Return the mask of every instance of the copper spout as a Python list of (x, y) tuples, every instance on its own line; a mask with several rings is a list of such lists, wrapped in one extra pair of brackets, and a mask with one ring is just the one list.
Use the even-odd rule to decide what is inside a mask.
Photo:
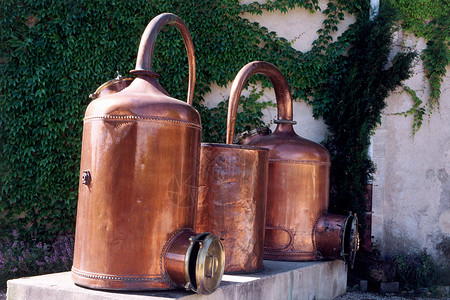
[(229, 144), (233, 143), (235, 126), (235, 121), (238, 105), (238, 101), (243, 88), (248, 79), (255, 74), (262, 74), (268, 77), (272, 83), (274, 88), (277, 102), (278, 112), (278, 120), (284, 120), (292, 122), (291, 124), (296, 124), (292, 119), (292, 104), (291, 95), (287, 81), (281, 72), (273, 65), (269, 63), (261, 61), (257, 61), (245, 65), (238, 73), (231, 87), (230, 100), (228, 108), (227, 129), (228, 127), (226, 141)]
[(181, 18), (173, 14), (167, 13), (163, 13), (152, 19), (146, 28), (142, 36), (139, 48), (135, 69), (130, 71), (134, 75), (160, 76), (152, 71), (152, 64), (154, 48), (158, 34), (165, 25), (173, 25), (179, 30), (183, 38), (188, 57), (189, 69), (189, 78), (187, 103), (191, 105), (193, 104), (195, 80), (196, 68), (195, 53), (191, 35), (186, 25)]

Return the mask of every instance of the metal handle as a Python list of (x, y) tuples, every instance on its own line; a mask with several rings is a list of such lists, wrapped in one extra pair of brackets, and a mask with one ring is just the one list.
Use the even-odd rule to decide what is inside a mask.
[(270, 80), (274, 88), (278, 110), (278, 120), (284, 123), (294, 123), (293, 119), (292, 104), (292, 99), (287, 80), (278, 68), (272, 64), (261, 61), (254, 61), (244, 66), (238, 73), (232, 85), (228, 107), (227, 126), (227, 131), (226, 144), (233, 144), (236, 116), (239, 99), (244, 85), (251, 76), (255, 74), (261, 74), (267, 76)]
[(183, 38), (188, 57), (189, 69), (189, 78), (187, 104), (193, 105), (194, 90), (196, 74), (196, 68), (194, 48), (190, 33), (186, 25), (182, 20), (182, 19), (175, 15), (170, 13), (164, 13), (153, 18), (146, 28), (141, 38), (135, 69), (129, 72), (138, 75), (140, 74), (156, 76), (158, 75), (152, 71), (152, 64), (154, 49), (157, 37), (162, 28), (167, 24), (175, 26), (180, 32)]

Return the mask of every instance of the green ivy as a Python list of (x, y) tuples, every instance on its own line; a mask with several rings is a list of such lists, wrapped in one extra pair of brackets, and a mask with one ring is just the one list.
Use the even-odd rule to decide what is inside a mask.
[[(396, 254), (393, 259), (397, 266), (397, 275), (402, 289), (423, 292), (424, 288), (428, 289), (438, 297), (437, 286), (444, 286), (449, 284), (450, 280), (448, 276), (449, 268), (448, 266), (439, 265), (430, 255), (426, 248), (422, 250), (409, 253)], [(444, 296), (445, 299), (445, 294), (440, 296)]]
[(413, 136), (419, 130), (423, 122), (423, 118), (426, 113), (426, 109), (424, 108), (422, 104), (422, 100), (418, 97), (416, 92), (412, 89), (407, 86), (403, 85), (403, 89), (412, 97), (413, 102), (413, 106), (408, 110), (404, 112), (399, 113), (395, 113), (395, 115), (402, 115), (405, 117), (412, 115), (414, 119), (413, 122), (413, 130), (412, 128)]
[[(263, 102), (259, 99), (265, 94), (263, 90), (259, 91), (255, 88), (252, 88), (250, 95), (247, 97), (241, 96), (239, 103), (242, 110), (237, 112), (235, 128), (235, 133), (238, 133), (250, 130), (259, 127), (267, 126), (262, 120), (263, 114), (263, 110), (269, 107), (274, 107), (273, 103), (269, 102)], [(219, 103), (217, 107), (210, 109), (204, 106), (199, 106), (199, 112), (202, 118), (203, 136), (203, 140), (213, 143), (225, 143), (228, 106), (228, 99)]]
[[(430, 114), (434, 109), (439, 108), (439, 102), (441, 90), (441, 84), (446, 73), (446, 68), (450, 61), (450, 6), (447, 0), (420, 0), (416, 1), (400, 0), (388, 0), (399, 12), (402, 23), (402, 27), (419, 37), (423, 37), (427, 40), (426, 47), (420, 55), (424, 65), (425, 77), (429, 80), (430, 90), (430, 95), (426, 102), (428, 106), (419, 108), (413, 108), (400, 114), (412, 115), (414, 117), (413, 130), (413, 135), (420, 127), (423, 120), (423, 110)], [(414, 103), (413, 106), (417, 105), (417, 100), (412, 94)], [(408, 90), (406, 91), (411, 94)]]
[[(275, 0), (260, 4), (239, 5), (238, 0), (158, 0), (116, 1), (94, 0), (68, 0), (61, 2), (46, 0), (29, 0), (19, 1), (5, 0), (0, 7), (0, 125), (0, 168), (1, 172), (0, 211), (2, 236), (8, 235), (14, 227), (23, 235), (36, 235), (43, 239), (50, 239), (59, 234), (73, 231), (76, 209), (83, 114), (89, 102), (88, 96), (101, 84), (115, 76), (116, 72), (125, 75), (133, 68), (141, 35), (150, 20), (162, 12), (175, 13), (185, 21), (192, 34), (197, 60), (197, 82), (195, 92), (195, 105), (202, 117), (204, 142), (223, 142), (226, 123), (226, 101), (221, 102), (218, 107), (210, 109), (204, 105), (204, 98), (210, 91), (211, 83), (226, 87), (246, 63), (257, 60), (267, 61), (279, 67), (287, 79), (295, 99), (306, 101), (314, 106), (315, 117), (323, 116), (330, 129), (330, 138), (326, 141), (333, 157), (332, 175), (347, 162), (346, 182), (332, 181), (336, 184), (347, 184), (349, 190), (362, 192), (361, 186), (352, 182), (353, 175), (358, 174), (359, 178), (367, 178), (372, 170), (367, 155), (366, 142), (375, 122), (380, 120), (379, 104), (360, 112), (358, 105), (371, 100), (363, 95), (379, 92), (374, 87), (384, 82), (380, 76), (391, 75), (400, 80), (395, 72), (380, 72), (380, 62), (372, 62), (380, 54), (374, 49), (370, 56), (356, 55), (356, 50), (347, 51), (351, 45), (355, 50), (361, 36), (373, 34), (359, 21), (337, 39), (331, 38), (346, 13), (367, 17), (368, 3), (362, 0), (345, 1), (341, 0), (330, 1), (321, 13), (317, 0)], [(242, 13), (258, 14), (274, 10), (285, 12), (297, 6), (325, 16), (322, 29), (309, 52), (296, 51), (288, 41), (265, 28), (242, 17)], [(176, 29), (170, 27), (158, 36), (152, 68), (161, 75), (160, 82), (171, 95), (179, 99), (186, 99), (188, 66), (182, 39)], [(238, 116), (237, 130), (248, 129), (249, 125), (262, 126), (261, 110), (270, 104), (260, 101), (261, 92), (253, 91), (250, 96), (240, 102), (242, 111)], [(340, 132), (332, 126), (352, 127), (354, 135), (344, 134), (350, 139), (356, 139), (355, 148), (342, 159), (332, 142), (340, 137)], [(355, 100), (354, 111), (342, 112), (345, 93), (350, 93), (349, 103)], [(364, 200), (356, 193), (341, 201), (357, 203)], [(255, 75), (249, 82), (262, 81), (263, 88), (271, 85), (268, 80)], [(394, 68), (406, 68), (405, 63), (394, 63)], [(372, 65), (364, 64), (361, 57), (367, 57)], [(386, 96), (388, 92), (377, 94), (378, 100)], [(354, 56), (358, 60), (358, 66), (351, 63)], [(332, 97), (338, 91), (341, 98)], [(333, 205), (337, 209), (345, 205)], [(357, 118), (360, 122), (350, 123)]]
[(387, 7), (382, 6), (379, 13), (373, 20), (369, 20), (368, 14), (360, 14), (357, 21), (348, 33), (351, 41), (351, 46), (346, 56), (341, 56), (327, 67), (326, 74), (327, 80), (317, 89), (312, 102), (315, 116), (322, 116), (329, 132), (324, 142), (324, 146), (330, 151), (331, 161), (330, 182), (331, 180), (330, 201), (331, 209), (335, 211), (348, 211), (357, 212), (360, 217), (364, 211), (364, 187), (369, 181), (374, 170), (374, 166), (368, 154), (370, 142), (370, 137), (377, 125), (381, 123), (381, 112), (386, 105), (385, 98), (406, 79), (410, 76), (410, 68), (416, 53), (399, 53), (388, 68), (389, 57), (395, 25), (395, 15), (392, 10)]

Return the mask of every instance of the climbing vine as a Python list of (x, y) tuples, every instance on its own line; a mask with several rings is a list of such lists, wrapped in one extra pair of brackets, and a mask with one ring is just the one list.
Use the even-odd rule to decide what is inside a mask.
[(381, 112), (386, 105), (385, 98), (406, 79), (410, 76), (410, 67), (416, 53), (398, 53), (388, 68), (389, 58), (396, 21), (394, 12), (388, 7), (381, 6), (379, 14), (371, 21), (367, 11), (360, 14), (352, 30), (348, 32), (351, 45), (346, 56), (341, 56), (328, 66), (326, 73), (327, 80), (318, 86), (312, 102), (315, 114), (323, 117), (325, 123), (328, 127), (329, 133), (324, 142), (324, 146), (328, 149), (331, 155), (331, 164), (330, 179), (331, 183), (330, 196), (330, 206), (332, 210), (341, 212), (346, 211), (357, 212), (360, 217), (364, 211), (364, 186), (369, 181), (374, 170), (374, 166), (368, 154), (370, 142), (370, 136), (381, 121)]
[(388, 2), (396, 8), (399, 13), (403, 28), (408, 31), (413, 33), (418, 37), (422, 37), (427, 40), (426, 47), (420, 55), (424, 65), (425, 77), (429, 80), (430, 92), (429, 98), (426, 102), (426, 106), (417, 106), (418, 102), (417, 95), (412, 93), (410, 88), (405, 90), (412, 96), (414, 103), (411, 109), (400, 114), (407, 115), (411, 115), (414, 117), (413, 130), (413, 134), (419, 129), (423, 121), (423, 118), (426, 113), (431, 114), (434, 109), (439, 109), (439, 104), (441, 84), (446, 73), (446, 68), (450, 61), (450, 17), (450, 6), (447, 0), (422, 0), (418, 1), (396, 0), (388, 0)]
[[(306, 101), (314, 106), (314, 115), (325, 119), (330, 129), (330, 136), (326, 142), (337, 166), (343, 150), (333, 146), (334, 136), (339, 137), (339, 131), (332, 126), (353, 126), (363, 143), (344, 156), (351, 169), (347, 171), (349, 190), (362, 190), (361, 184), (367, 179), (372, 169), (367, 156), (367, 138), (373, 128), (373, 123), (379, 122), (379, 110), (349, 111), (342, 115), (339, 109), (343, 102), (372, 101), (368, 98), (344, 97), (337, 99), (331, 95), (347, 84), (347, 92), (361, 83), (348, 79), (361, 77), (358, 72), (364, 71), (365, 78), (387, 75), (383, 73), (368, 73), (370, 69), (355, 67), (351, 64), (353, 52), (347, 50), (354, 46), (358, 36), (373, 34), (370, 30), (362, 31), (361, 22), (357, 22), (337, 39), (331, 38), (346, 14), (363, 15), (369, 10), (366, 1), (328, 1), (327, 7), (321, 12), (317, 0), (270, 0), (263, 4), (240, 5), (237, 0), (196, 0), (116, 1), (94, 0), (69, 0), (61, 2), (46, 0), (26, 0), (18, 2), (5, 0), (0, 7), (0, 73), (0, 170), (1, 174), (0, 207), (0, 236), (7, 236), (14, 227), (21, 235), (37, 237), (48, 240), (62, 233), (73, 232), (77, 195), (83, 114), (89, 102), (88, 96), (101, 84), (115, 76), (116, 72), (125, 75), (133, 68), (141, 35), (149, 21), (159, 13), (172, 12), (181, 17), (190, 29), (196, 51), (197, 65), (197, 83), (195, 91), (195, 105), (202, 117), (204, 142), (224, 141), (226, 98), (215, 109), (204, 106), (204, 97), (209, 93), (212, 82), (222, 87), (227, 86), (246, 63), (257, 60), (267, 61), (279, 67), (287, 79), (295, 99)], [(242, 17), (242, 13), (257, 14), (274, 10), (285, 12), (295, 7), (326, 15), (322, 28), (310, 51), (304, 52), (293, 49), (290, 42), (265, 28)], [(161, 75), (160, 81), (169, 94), (178, 99), (186, 99), (188, 66), (182, 39), (176, 29), (170, 27), (158, 36), (152, 68)], [(259, 101), (261, 93), (254, 90), (246, 100), (241, 102), (242, 113), (238, 117), (237, 131), (246, 129), (250, 125), (262, 126), (261, 109), (270, 104)], [(369, 127), (365, 122), (348, 125), (353, 118), (372, 119)], [(363, 199), (354, 193), (351, 199), (344, 200), (357, 206)], [(251, 84), (261, 79), (263, 87), (270, 86), (270, 81), (255, 76), (251, 78)], [(356, 183), (350, 183), (353, 169), (363, 178)], [(356, 89), (361, 96), (373, 90)], [(394, 65), (406, 70), (406, 62)], [(334, 205), (337, 210), (344, 205)], [(369, 84), (381, 84), (375, 80)], [(376, 63), (377, 71), (382, 66)], [(331, 184), (342, 184), (334, 180)], [(363, 160), (355, 159), (358, 154)]]

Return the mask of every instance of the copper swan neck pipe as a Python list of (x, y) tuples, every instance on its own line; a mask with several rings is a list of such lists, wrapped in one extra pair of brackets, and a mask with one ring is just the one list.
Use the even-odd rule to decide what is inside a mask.
[(226, 144), (232, 144), (233, 142), (235, 126), (235, 122), (239, 99), (244, 85), (250, 77), (256, 74), (261, 74), (267, 76), (273, 85), (275, 92), (278, 110), (278, 120), (280, 120), (284, 123), (293, 123), (293, 112), (292, 99), (288, 84), (286, 79), (278, 68), (272, 64), (261, 61), (255, 61), (246, 65), (240, 70), (232, 84), (228, 109), (227, 126), (227, 131)]
[(152, 65), (154, 49), (156, 43), (157, 37), (159, 33), (165, 25), (173, 25), (179, 30), (183, 38), (188, 57), (189, 69), (189, 78), (187, 104), (193, 105), (194, 89), (196, 78), (196, 67), (194, 47), (190, 32), (182, 19), (175, 15), (170, 13), (163, 13), (154, 18), (147, 26), (142, 36), (138, 52), (135, 69), (130, 71), (132, 73), (138, 75), (144, 75), (156, 77), (158, 76), (152, 69)]

